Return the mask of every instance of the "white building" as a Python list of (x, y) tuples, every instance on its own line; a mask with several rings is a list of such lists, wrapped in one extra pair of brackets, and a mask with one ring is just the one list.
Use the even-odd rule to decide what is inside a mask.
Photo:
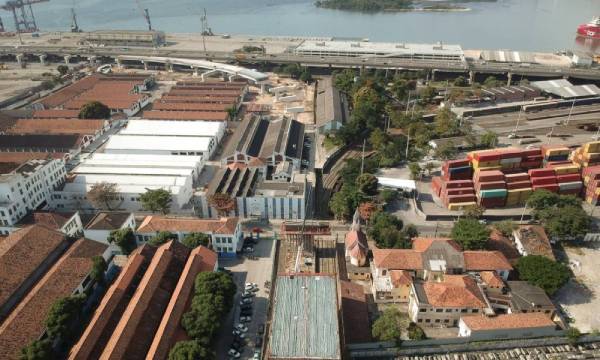
[(110, 234), (113, 230), (118, 230), (128, 228), (135, 230), (135, 221), (134, 214), (127, 212), (106, 211), (102, 211), (97, 213), (94, 217), (85, 224), (83, 232), (85, 238), (110, 245), (108, 238)]
[(142, 207), (139, 197), (148, 190), (164, 189), (172, 192), (172, 200), (171, 209), (176, 212), (190, 202), (193, 192), (193, 184), (202, 170), (203, 161), (201, 156), (148, 155), (132, 154), (95, 154), (73, 170), (74, 177), (59, 190), (55, 192), (51, 203), (54, 208), (75, 210), (80, 209), (94, 209), (93, 205), (87, 199), (87, 193), (95, 184), (103, 182), (116, 184), (118, 195), (113, 205), (115, 209), (131, 211), (139, 211)]
[(126, 127), (119, 132), (120, 135), (164, 136), (191, 137), (204, 137), (214, 139), (215, 144), (220, 143), (226, 128), (225, 122), (215, 121), (182, 121), (160, 120), (129, 120)]
[(475, 315), (467, 316), (462, 316), (459, 321), (459, 336), (464, 337), (470, 337), (473, 341), (508, 339), (514, 339), (555, 336), (559, 334), (557, 324), (552, 321), (549, 317), (542, 313), (521, 313), (519, 314), (502, 314), (494, 316)]
[(167, 231), (177, 235), (178, 240), (182, 241), (187, 234), (194, 233), (203, 233), (208, 235), (213, 248), (221, 256), (235, 256), (236, 251), (240, 251), (243, 244), (243, 234), (239, 218), (235, 217), (225, 217), (217, 219), (206, 219), (179, 217), (151, 216), (147, 216), (136, 231), (136, 235), (138, 243), (147, 242), (159, 232), (163, 231)]
[(113, 135), (108, 141), (105, 146), (105, 153), (122, 154), (141, 154), (164, 155), (199, 155), (208, 160), (216, 148), (217, 143), (214, 139), (206, 137), (188, 136), (171, 136), (149, 135)]
[(13, 225), (23, 218), (28, 212), (37, 209), (50, 201), (51, 196), (54, 189), (59, 187), (64, 181), (66, 173), (64, 160), (60, 159), (47, 159), (45, 160), (31, 160), (24, 163), (7, 173), (0, 175), (0, 226), (8, 227)]

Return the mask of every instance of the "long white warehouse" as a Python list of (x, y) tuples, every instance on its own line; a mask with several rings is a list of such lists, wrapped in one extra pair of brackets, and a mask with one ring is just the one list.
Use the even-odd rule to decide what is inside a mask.
[(216, 143), (214, 139), (205, 137), (162, 136), (128, 135), (113, 135), (108, 141), (104, 150), (106, 153), (119, 154), (142, 154), (165, 155), (201, 155), (205, 159), (209, 159), (216, 147)]
[(129, 120), (127, 126), (118, 133), (122, 135), (168, 136), (203, 137), (213, 138), (217, 144), (221, 141), (226, 127), (225, 122), (213, 121), (182, 121), (160, 120)]

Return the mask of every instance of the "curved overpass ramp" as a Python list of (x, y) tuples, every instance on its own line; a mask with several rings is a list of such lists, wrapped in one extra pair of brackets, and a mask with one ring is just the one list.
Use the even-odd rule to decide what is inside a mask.
[(149, 63), (149, 62), (184, 66), (188, 66), (192, 68), (196, 68), (225, 73), (229, 75), (238, 76), (257, 83), (268, 79), (268, 75), (258, 71), (234, 65), (195, 59), (176, 58), (168, 57), (143, 56), (127, 55), (121, 55), (116, 58), (123, 61), (139, 61), (145, 63)]

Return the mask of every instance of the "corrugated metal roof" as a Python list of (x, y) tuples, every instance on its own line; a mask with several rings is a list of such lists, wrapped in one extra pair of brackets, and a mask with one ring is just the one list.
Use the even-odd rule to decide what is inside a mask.
[(600, 88), (593, 84), (583, 85), (573, 85), (568, 81), (564, 79), (557, 80), (539, 81), (531, 83), (531, 85), (553, 95), (568, 99), (571, 98), (585, 97), (596, 96), (600, 96)]
[(273, 319), (270, 341), (270, 358), (340, 359), (340, 338), (338, 324), (336, 283), (334, 277), (311, 275), (295, 275), (277, 277)]

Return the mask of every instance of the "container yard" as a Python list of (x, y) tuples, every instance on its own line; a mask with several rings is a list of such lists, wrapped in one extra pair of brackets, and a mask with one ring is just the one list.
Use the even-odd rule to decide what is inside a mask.
[(457, 211), (478, 205), (486, 209), (499, 209), (507, 207), (523, 207), (534, 190), (547, 190), (558, 194), (581, 196), (588, 204), (597, 205), (600, 194), (600, 141), (584, 143), (574, 150), (562, 145), (543, 145), (534, 149), (502, 148), (469, 152), (465, 158), (445, 161), (442, 165), (441, 176), (432, 178), (431, 187), (432, 193), (448, 210)]

